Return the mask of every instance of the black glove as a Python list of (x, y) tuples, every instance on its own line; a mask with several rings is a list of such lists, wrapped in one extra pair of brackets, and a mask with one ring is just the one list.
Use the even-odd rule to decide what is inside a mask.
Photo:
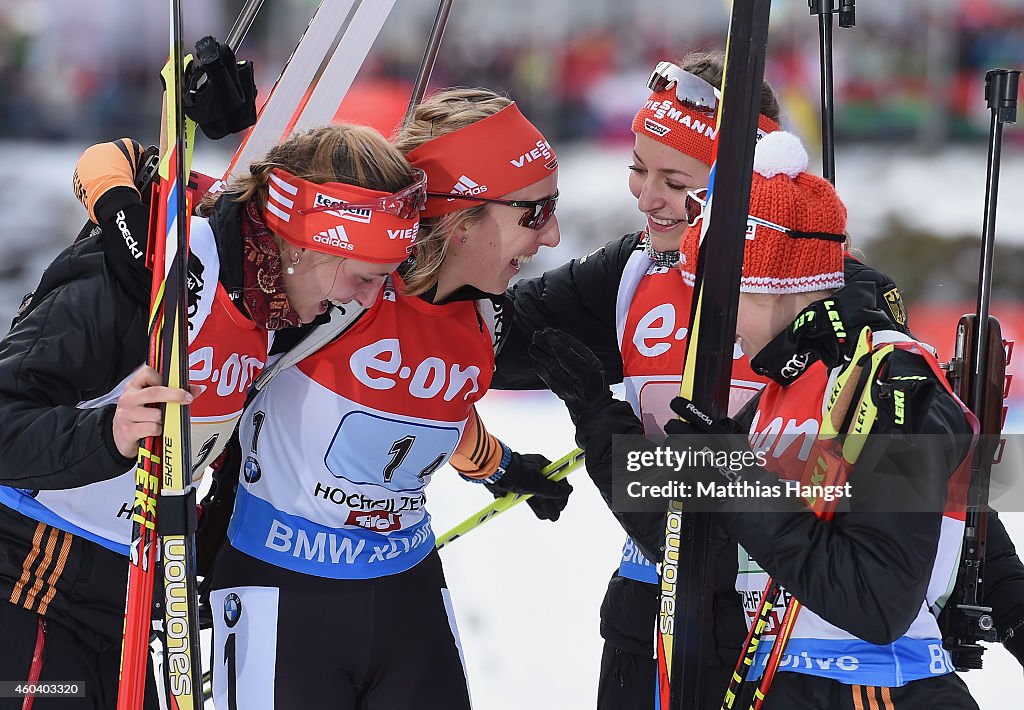
[(534, 334), (529, 353), (535, 364), (537, 374), (565, 404), (574, 423), (578, 425), (581, 418), (612, 403), (614, 400), (606, 383), (601, 363), (591, 350), (579, 340), (557, 329), (548, 328)]
[(237, 61), (231, 48), (218, 42), (211, 35), (197, 41), (195, 58), (188, 66), (185, 73), (184, 111), (187, 116), (196, 122), (207, 137), (214, 140), (250, 127), (256, 122), (256, 90), (252, 63), (248, 61)]
[[(724, 486), (740, 479), (748, 472), (753, 473), (755, 479), (761, 478), (763, 472), (756, 470), (758, 463), (750, 449), (744, 428), (731, 418), (714, 419), (691, 401), (682, 397), (675, 397), (670, 403), (671, 409), (681, 418), (669, 420), (663, 429), (669, 435), (663, 445), (688, 454), (703, 454), (699, 464), (684, 467), (678, 471), (678, 476), (690, 484)], [(727, 501), (708, 496), (704, 501), (703, 509), (712, 511)]]
[(510, 461), (503, 473), (495, 482), (485, 482), (485, 486), (497, 499), (508, 493), (525, 494), (533, 495), (526, 501), (538, 519), (556, 521), (567, 504), (572, 487), (567, 480), (553, 481), (547, 479), (541, 471), (552, 462), (540, 454), (530, 454), (522, 455), (516, 452), (510, 452)]
[(734, 443), (743, 448), (747, 448), (744, 428), (734, 420), (728, 417), (717, 420), (714, 419), (691, 401), (683, 397), (679, 396), (672, 399), (670, 403), (671, 410), (681, 418), (669, 420), (664, 427), (665, 432), (670, 436), (675, 435), (687, 435), (691, 436), (702, 435), (718, 437), (727, 437)]

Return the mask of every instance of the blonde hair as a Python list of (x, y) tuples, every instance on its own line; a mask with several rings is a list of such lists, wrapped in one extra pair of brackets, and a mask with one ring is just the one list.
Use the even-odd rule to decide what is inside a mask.
[(205, 199), (200, 210), (205, 216), (211, 212), (217, 199), (224, 197), (236, 202), (253, 201), (261, 214), (266, 206), (270, 173), (275, 168), (281, 168), (302, 179), (314, 183), (339, 182), (380, 191), (397, 192), (415, 181), (415, 173), (402, 154), (379, 133), (372, 128), (347, 124), (334, 124), (295, 134), (271, 149), (266, 156), (252, 163), (248, 171), (231, 179), (225, 192)]
[[(495, 114), (512, 103), (511, 99), (484, 88), (457, 88), (435, 93), (416, 107), (412, 120), (397, 132), (393, 139), (395, 147), (404, 155), (430, 140), (467, 126)], [(459, 230), (466, 228), (481, 217), (486, 205), (481, 205), (436, 217), (421, 219), (418, 239), (416, 243), (415, 262), (405, 277), (408, 292), (413, 295), (421, 294), (436, 285), (451, 237)]]

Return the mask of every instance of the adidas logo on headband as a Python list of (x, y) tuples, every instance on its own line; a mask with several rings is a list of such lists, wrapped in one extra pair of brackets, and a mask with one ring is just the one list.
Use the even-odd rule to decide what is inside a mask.
[(318, 233), (311, 239), (317, 243), (336, 248), (352, 250), (353, 248), (343, 227), (340, 225)]
[(450, 191), (456, 193), (467, 195), (477, 195), (488, 191), (487, 186), (479, 184), (467, 176), (463, 174)]

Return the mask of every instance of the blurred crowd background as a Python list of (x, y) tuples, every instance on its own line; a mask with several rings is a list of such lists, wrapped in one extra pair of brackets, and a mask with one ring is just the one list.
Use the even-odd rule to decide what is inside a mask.
[[(991, 68), (1024, 68), (1024, 4), (1019, 0), (903, 0), (857, 3), (855, 28), (834, 30), (836, 158), (839, 191), (850, 209), (850, 233), (867, 258), (897, 278), (918, 328), (950, 343), (956, 316), (970, 305), (975, 289), (985, 189), (986, 146), (990, 117), (983, 97), (984, 73)], [(633, 112), (647, 96), (646, 79), (657, 60), (681, 58), (687, 51), (723, 49), (730, 4), (723, 0), (456, 0), (430, 86), (481, 85), (509, 93), (554, 144), (562, 160), (562, 195), (558, 214), (564, 243), (557, 250), (545, 250), (523, 275), (533, 275), (592, 249), (642, 223), (626, 187)], [(0, 191), (0, 316), (14, 310), (19, 292), (31, 286), (43, 266), (78, 231), (83, 214), (68, 186), (77, 154), (92, 142), (126, 136), (156, 143), (161, 89), (158, 73), (167, 53), (167, 2), (153, 0), (0, 0), (0, 179), (21, 189)], [(343, 106), (338, 118), (371, 123), (387, 135), (402, 118), (438, 0), (398, 0)], [(799, 134), (812, 152), (812, 168), (820, 169), (819, 27), (805, 0), (774, 0), (766, 74), (782, 99), (785, 127)], [(1015, 331), (1024, 328), (1024, 126), (1006, 127), (995, 285), (996, 311)], [(267, 0), (238, 56), (255, 61), (260, 100), (266, 97), (317, 3), (313, 0)], [(224, 38), (243, 0), (184, 0), (187, 46), (206, 33)], [(200, 141), (198, 165), (223, 165), (236, 144), (229, 138), (216, 144)]]
[[(555, 141), (617, 141), (628, 137), (628, 121), (653, 63), (680, 55), (688, 49), (722, 47), (729, 5), (721, 0), (458, 0), (455, 6), (434, 77), (436, 85), (483, 85), (507, 90)], [(934, 151), (948, 141), (978, 139), (988, 129), (984, 108), (977, 100), (979, 78), (992, 66), (1024, 66), (1024, 4), (1016, 0), (902, 0), (893, 3), (861, 2), (857, 8), (857, 27), (835, 35), (837, 139), (917, 143)], [(0, 136), (58, 139), (99, 139), (113, 132), (140, 135), (151, 132), (161, 90), (153, 69), (166, 56), (166, 2), (119, 0), (0, 0)], [(818, 27), (803, 0), (778, 0), (774, 1), (767, 76), (779, 92), (791, 120), (808, 136), (817, 131)], [(405, 101), (436, 6), (434, 0), (399, 0), (360, 80), (399, 103)], [(266, 94), (316, 4), (313, 0), (268, 0), (240, 54), (256, 61), (262, 94)], [(242, 3), (238, 0), (186, 1), (186, 35), (192, 41), (207, 33), (223, 35)]]

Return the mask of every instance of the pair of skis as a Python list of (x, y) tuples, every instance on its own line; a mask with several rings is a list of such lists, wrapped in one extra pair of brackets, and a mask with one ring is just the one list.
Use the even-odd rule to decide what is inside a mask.
[[(164, 707), (189, 709), (203, 706), (195, 564), (196, 492), (193, 484), (188, 407), (168, 403), (164, 408), (163, 436), (149, 438), (140, 446), (129, 550), (129, 569), (118, 703), (119, 710), (134, 710), (143, 706), (151, 636), (155, 635), (163, 649), (163, 673), (158, 672), (158, 693)], [(159, 179), (154, 189), (149, 261), (153, 275), (149, 328), (150, 348), (149, 365), (162, 372), (165, 386), (183, 389), (188, 387), (187, 275), (190, 165), (196, 125), (184, 117), (181, 85), (186, 61), (182, 49), (182, 1), (170, 0), (170, 60), (162, 73), (166, 90)], [(292, 131), (330, 122), (394, 4), (394, 0), (323, 0), (297, 45), (262, 112), (223, 176), (257, 158)], [(263, 0), (248, 0), (228, 37), (228, 45), (236, 50), (258, 11)], [(164, 590), (154, 605), (154, 586), (158, 569), (158, 550)]]
[[(195, 596), (194, 534), (196, 522), (195, 489), (193, 485), (188, 408), (171, 402), (163, 406), (163, 435), (146, 439), (139, 448), (129, 550), (129, 569), (118, 703), (119, 710), (143, 707), (151, 624), (162, 631), (167, 673), (158, 692), (166, 707), (190, 709), (202, 707), (201, 688), (196, 681), (200, 672), (198, 605), (192, 601)], [(182, 87), (185, 61), (182, 50), (182, 10), (180, 0), (170, 0), (170, 58), (163, 71), (165, 94), (161, 152), (157, 184), (153, 185), (151, 232), (153, 280), (149, 324), (149, 365), (162, 373), (164, 386), (188, 389), (187, 316), (188, 195), (187, 184), (196, 125), (184, 117)], [(155, 607), (163, 617), (152, 620), (158, 548), (164, 583), (162, 595)]]
[[(716, 420), (726, 416), (736, 329), (736, 316), (753, 168), (753, 159), (766, 52), (770, 0), (753, 0), (732, 3), (726, 61), (706, 210), (694, 286), (694, 294), (680, 394)], [(708, 552), (710, 521), (708, 514), (685, 513), (680, 501), (671, 501), (667, 517), (664, 553), (661, 564), (660, 601), (656, 632), (657, 674), (656, 710), (703, 707), (703, 661), (711, 598)], [(723, 197), (715, 188), (721, 184), (729, 192)]]

